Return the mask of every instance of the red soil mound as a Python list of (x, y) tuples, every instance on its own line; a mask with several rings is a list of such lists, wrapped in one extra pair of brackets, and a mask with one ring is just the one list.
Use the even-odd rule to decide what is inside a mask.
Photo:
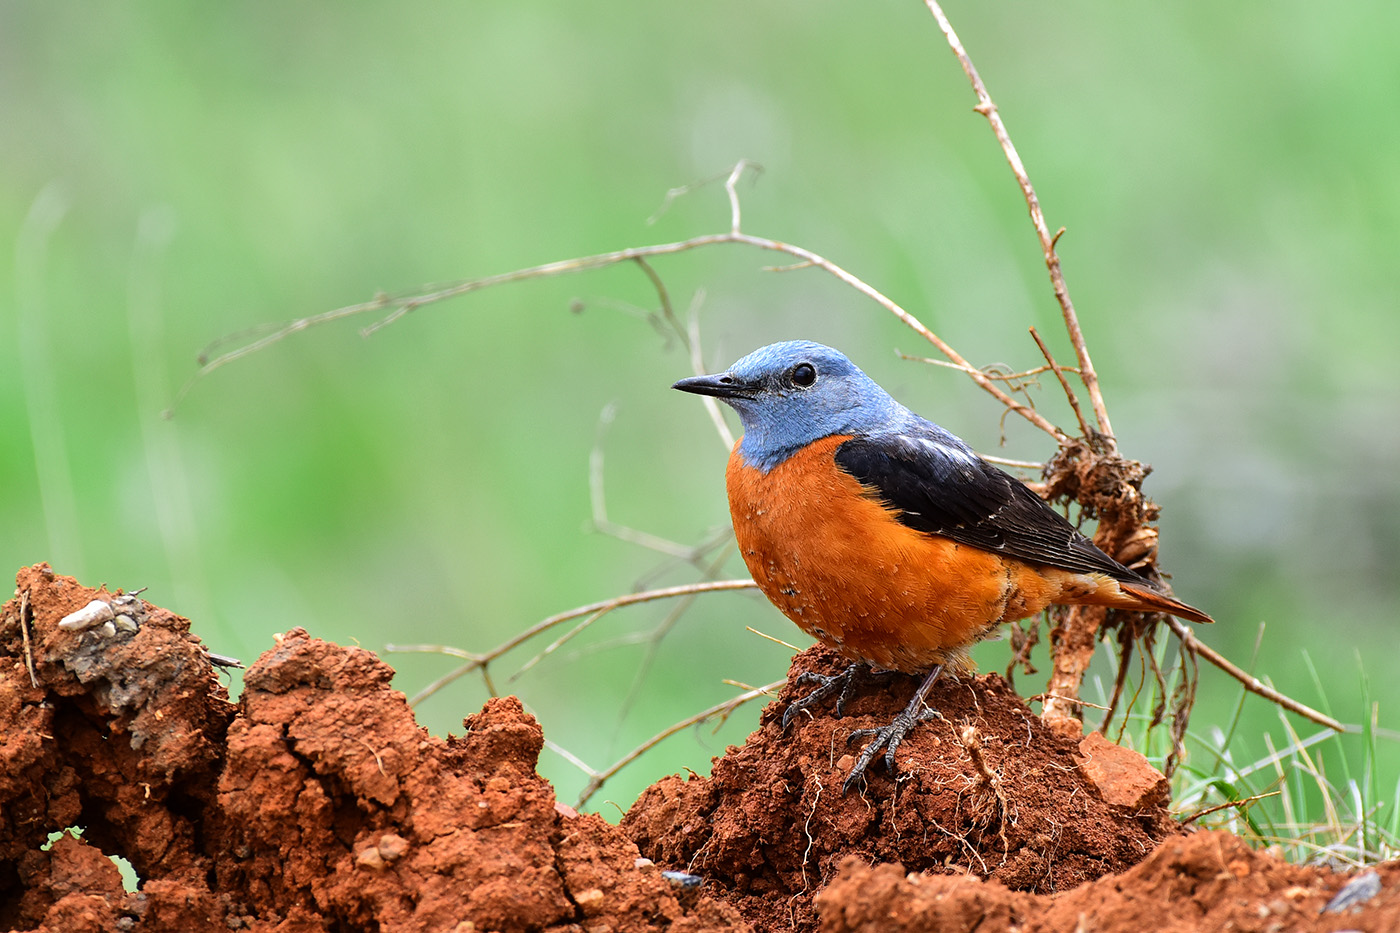
[[(891, 779), (877, 762), (864, 792), (841, 795), (841, 785), (860, 746), (846, 746), (852, 729), (883, 726), (908, 702), (918, 678), (890, 674), (872, 678), (851, 701), (842, 720), (827, 714), (800, 718), (783, 734), (780, 724), (792, 687), (764, 711), (760, 729), (715, 764), (712, 778), (665, 778), (644, 792), (622, 823), (647, 857), (701, 874), (762, 929), (813, 926), (811, 895), (833, 877), (845, 856), (855, 855), (867, 862), (898, 862), (913, 871), (956, 869), (999, 880), (1012, 889), (1045, 893), (1062, 891), (1137, 863), (1163, 839), (1180, 831), (1166, 811), (1165, 781), (1138, 756), (1140, 768), (1162, 783), (1133, 809), (1110, 804), (1077, 764), (1077, 745), (1050, 732), (998, 675), (938, 682), (928, 700), (943, 716), (921, 725), (898, 750), (898, 775)], [(826, 649), (812, 648), (797, 657), (793, 670), (839, 673), (845, 663)]]
[[(139, 601), (139, 631), (65, 630), (56, 624), (67, 614), (111, 594), (82, 587), (42, 565), (19, 573), (19, 593), (0, 614), (0, 915), (0, 927), (76, 930), (525, 930), (599, 928), (619, 931), (736, 929), (743, 926), (734, 909), (672, 885), (615, 827), (557, 806), (552, 788), (534, 772), (543, 732), (513, 697), (490, 701), (459, 738), (433, 738), (416, 725), (403, 696), (389, 687), (392, 670), (366, 650), (335, 646), (294, 630), (248, 671), (239, 706), (232, 705), (186, 620)], [(142, 884), (128, 895), (108, 854), (128, 858)], [(64, 836), (44, 851), (50, 833), (81, 826), (82, 837)]]
[[(877, 723), (903, 704), (910, 684), (894, 677), (862, 689), (842, 722), (821, 713), (780, 734), (771, 708), (747, 744), (716, 761), (713, 779), (665, 779), (647, 791), (618, 828), (560, 806), (535, 769), (543, 732), (512, 697), (489, 702), (460, 738), (430, 738), (389, 683), (392, 671), (372, 654), (289, 632), (247, 672), (242, 700), (233, 706), (187, 621), (138, 599), (85, 588), (41, 565), (20, 572), (16, 597), (0, 608), (0, 929), (97, 930), (460, 931), (823, 930), (1389, 930), (1400, 929), (1400, 866), (1387, 866), (1352, 883), (1355, 906), (1319, 913), (1348, 880), (1326, 870), (1285, 865), (1218, 833), (1181, 834), (1162, 809), (1161, 785), (1141, 760), (1093, 738), (1077, 747), (1048, 733), (998, 677), (944, 683), (932, 698), (946, 718), (923, 725), (900, 750), (897, 780), (876, 771), (864, 792), (840, 796), (849, 729)], [(111, 608), (87, 623), (58, 624), (96, 598)], [(704, 883), (691, 889), (666, 879), (662, 868), (694, 871)], [(128, 859), (140, 882), (128, 893), (110, 855)], [(813, 651), (798, 662), (834, 671), (833, 658)]]

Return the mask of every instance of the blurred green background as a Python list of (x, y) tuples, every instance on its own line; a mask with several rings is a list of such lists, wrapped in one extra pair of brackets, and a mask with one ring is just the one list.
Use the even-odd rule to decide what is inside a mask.
[[(222, 335), (407, 288), (725, 229), (728, 211), (717, 185), (685, 197), (649, 227), (665, 191), (753, 158), (766, 170), (743, 188), (746, 230), (811, 247), (886, 291), (976, 363), (1038, 364), (1026, 327), (1036, 325), (1062, 360), (1072, 359), (1020, 195), (932, 18), (919, 2), (731, 3), (429, 3), (406, 5), (0, 3), (0, 494), (0, 569), (44, 560), (90, 584), (148, 588), (147, 598), (188, 616), (211, 649), (250, 661), (293, 625), (344, 643), (438, 642), (480, 652), (548, 614), (647, 585), (695, 580), (696, 571), (590, 529), (588, 465), (604, 406), (618, 406), (603, 445), (612, 520), (688, 544), (725, 525), (723, 450), (699, 402), (667, 388), (690, 369), (684, 353), (624, 307), (656, 303), (635, 267), (510, 286), (422, 310), (365, 340), (355, 320), (303, 333), (197, 383), (172, 421), (159, 420), (205, 344)], [(1125, 8), (1099, 3), (954, 3), (948, 11), (996, 98), (1061, 240), (1061, 254), (1124, 452), (1156, 467), (1146, 489), (1162, 506), (1162, 557), (1180, 595), (1221, 620), (1202, 637), (1244, 663), (1267, 621), (1256, 669), (1305, 703), (1322, 703), (1302, 655), (1315, 660), (1333, 713), (1359, 721), (1363, 663), (1385, 725), (1396, 725), (1400, 526), (1400, 173), (1400, 9), (1394, 3), (1229, 5), (1198, 2)], [(636, 636), (657, 626), (669, 606), (626, 609), (510, 684), (505, 679), (543, 643), (504, 658), (495, 676), (542, 718), (548, 736), (597, 767), (684, 715), (784, 673), (790, 652), (744, 631), (747, 624), (802, 645), (800, 633), (753, 593), (704, 598), (677, 623), (645, 670)], [(820, 272), (765, 273), (774, 257), (727, 246), (656, 261), (678, 306), (698, 304), (707, 364), (718, 369), (759, 344), (800, 335), (839, 346), (898, 397), (988, 452), (1043, 461), (1050, 441), (1011, 417), (1000, 448), (1000, 407), (958, 373), (897, 359), (930, 350), (886, 313)], [(622, 807), (663, 772), (697, 769), (753, 727), (753, 706), (718, 733), (691, 730), (632, 766), (602, 792)], [(418, 708), (434, 733), (453, 731), (486, 697), (480, 679), (462, 679)], [(398, 687), (411, 694), (454, 664), (441, 656), (393, 655)], [(1207, 669), (1195, 726), (1226, 720), (1238, 688)], [(571, 800), (584, 777), (549, 750), (541, 768)], [(1276, 711), (1250, 700), (1241, 735), (1278, 728)], [(1073, 423), (1052, 382), (1037, 400), (1061, 424)], [(985, 670), (1006, 666), (1003, 641), (978, 649)]]

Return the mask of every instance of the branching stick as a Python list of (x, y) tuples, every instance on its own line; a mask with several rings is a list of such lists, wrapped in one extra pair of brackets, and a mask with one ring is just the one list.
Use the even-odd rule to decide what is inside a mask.
[(1101, 434), (1109, 452), (1116, 452), (1116, 445), (1097, 377), (1062, 272), (1055, 246), (1062, 230), (1051, 236), (1040, 203), (1023, 164), (996, 106), (969, 56), (937, 0), (924, 0), (968, 78), (978, 101), (975, 110), (987, 119), (1021, 189), (1040, 243), (1054, 293), (1061, 307), (1067, 331), (1078, 358), (1080, 377), (1088, 393)]
[[(603, 784), (624, 767), (667, 738), (691, 726), (718, 716), (722, 720), (740, 706), (761, 696), (771, 695), (787, 682), (783, 679), (763, 686), (754, 688), (675, 723), (645, 741), (604, 770), (596, 772), (570, 753), (566, 755), (570, 761), (590, 775), (590, 779), (576, 802), (575, 807), (582, 807)], [(563, 754), (562, 750), (551, 743), (551, 747)]]
[(1308, 720), (1339, 732), (1347, 731), (1347, 727), (1335, 719), (1281, 693), (1253, 676), (1199, 640), (1188, 624), (1169, 615), (1168, 624), (1187, 649), (1203, 658), (1238, 681), (1247, 690), (1266, 699), (1280, 707), (1287, 709)]
[(751, 579), (734, 579), (682, 585), (627, 594), (582, 606), (553, 615), (518, 633), (494, 648), (484, 653), (472, 653), (437, 645), (386, 645), (386, 651), (445, 653), (468, 659), (467, 663), (443, 675), (410, 699), (410, 705), (415, 705), (466, 674), (480, 669), (485, 674), (489, 664), (507, 652), (540, 634), (564, 622), (587, 616), (590, 622), (617, 608), (653, 601), (701, 593), (752, 589), (757, 587)]
[[(389, 314), (361, 331), (366, 337), (417, 309), (486, 288), (534, 279), (550, 278), (722, 244), (739, 244), (799, 258), (801, 265), (819, 267), (883, 307), (932, 344), (988, 393), (1060, 442), (1069, 439), (1065, 433), (1033, 409), (1018, 402), (905, 309), (865, 281), (811, 250), (781, 241), (744, 233), (740, 231), (741, 209), (735, 185), (749, 163), (743, 159), (734, 166), (725, 183), (731, 206), (731, 229), (725, 233), (704, 235), (681, 241), (637, 247), (543, 264), (487, 277), (461, 281), (429, 291), (395, 297), (381, 294), (371, 301), (355, 304), (291, 321), (246, 344), (205, 360), (177, 394), (172, 410), (198, 380), (216, 370), (310, 328), (359, 315), (391, 309)], [(650, 266), (641, 266), (646, 273)]]

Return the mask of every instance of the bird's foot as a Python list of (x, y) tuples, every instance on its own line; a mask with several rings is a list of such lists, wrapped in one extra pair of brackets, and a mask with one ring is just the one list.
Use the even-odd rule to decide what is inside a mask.
[(838, 719), (843, 716), (846, 703), (853, 692), (856, 681), (866, 669), (867, 665), (856, 661), (839, 675), (825, 675), (808, 671), (800, 674), (794, 684), (800, 686), (816, 684), (817, 688), (802, 698), (791, 702), (784, 712), (781, 724), (782, 730), (786, 731), (792, 719), (800, 713), (804, 712), (836, 693), (835, 714)]
[(905, 709), (895, 716), (885, 727), (854, 730), (847, 739), (848, 744), (864, 738), (870, 739), (842, 784), (842, 794), (848, 793), (858, 782), (863, 780), (869, 766), (883, 750), (886, 771), (893, 775), (896, 770), (895, 754), (898, 747), (918, 724), (932, 718), (943, 718), (940, 712), (924, 705), (925, 697), (942, 670), (941, 666), (934, 668), (926, 677)]
[(897, 748), (918, 724), (932, 718), (943, 718), (941, 713), (933, 709), (926, 709), (915, 712), (907, 708), (884, 727), (854, 730), (848, 738), (848, 744), (867, 737), (871, 739), (862, 751), (849, 774), (842, 783), (842, 794), (847, 793), (856, 783), (864, 778), (865, 772), (883, 748), (885, 752), (883, 757), (886, 770), (893, 775), (896, 769), (895, 756)]

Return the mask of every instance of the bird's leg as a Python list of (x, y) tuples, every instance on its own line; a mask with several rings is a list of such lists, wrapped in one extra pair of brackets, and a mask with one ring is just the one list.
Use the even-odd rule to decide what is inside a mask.
[(895, 751), (917, 724), (927, 719), (942, 716), (937, 710), (923, 708), (925, 699), (944, 667), (939, 664), (929, 672), (916, 691), (909, 704), (887, 725), (881, 728), (854, 730), (848, 738), (848, 743), (868, 736), (872, 738), (865, 747), (842, 785), (842, 794), (848, 792), (855, 783), (863, 777), (869, 765), (879, 753), (882, 748), (886, 749), (884, 759), (887, 771), (893, 774), (895, 770)]
[(838, 719), (843, 715), (846, 702), (852, 693), (857, 679), (868, 667), (863, 663), (855, 662), (839, 675), (825, 675), (807, 671), (799, 675), (794, 684), (799, 686), (817, 683), (818, 687), (802, 699), (793, 701), (784, 712), (781, 727), (786, 730), (794, 716), (809, 709), (836, 693), (835, 713)]

